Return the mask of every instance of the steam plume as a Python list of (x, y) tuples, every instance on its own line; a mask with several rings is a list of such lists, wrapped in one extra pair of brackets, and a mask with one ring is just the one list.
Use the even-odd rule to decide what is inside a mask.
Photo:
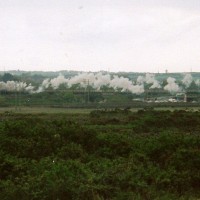
[(7, 81), (6, 83), (4, 82), (0, 82), (0, 91), (8, 91), (12, 92), (17, 91), (33, 91), (34, 87), (31, 84), (27, 85), (28, 84), (24, 82), (12, 81)]
[(183, 83), (186, 87), (187, 89), (189, 87), (193, 80), (193, 78), (191, 74), (186, 74), (183, 79), (182, 81)]
[(175, 81), (177, 80), (174, 78), (170, 77), (167, 79), (167, 83), (168, 83), (164, 88), (164, 90), (166, 90), (170, 92), (171, 93), (175, 93), (180, 91), (180, 89), (177, 83)]
[[(88, 86), (93, 88), (96, 90), (101, 90), (105, 86), (109, 88), (113, 88), (114, 90), (123, 92), (127, 91), (136, 94), (140, 94), (144, 93), (146, 85), (151, 89), (156, 88), (161, 88), (160, 82), (155, 79), (155, 74), (147, 74), (144, 76), (138, 76), (135, 82), (127, 78), (120, 76), (101, 73), (81, 73), (77, 75), (70, 78), (65, 78), (61, 73), (58, 77), (51, 79), (45, 79), (37, 89), (33, 86), (24, 82), (12, 81), (0, 82), (0, 91), (4, 90), (9, 91), (25, 91), (31, 93), (39, 93), (44, 91), (50, 88), (54, 90), (58, 89), (62, 84), (66, 88), (70, 88), (74, 85), (76, 85), (80, 88), (87, 88)], [(163, 89), (168, 91), (172, 93), (180, 92), (182, 90), (176, 82), (176, 79), (169, 77), (167, 80), (167, 85)], [(190, 86), (190, 85), (193, 80), (191, 74), (186, 74), (182, 81), (186, 88)], [(195, 81), (196, 85), (200, 86), (200, 79)]]

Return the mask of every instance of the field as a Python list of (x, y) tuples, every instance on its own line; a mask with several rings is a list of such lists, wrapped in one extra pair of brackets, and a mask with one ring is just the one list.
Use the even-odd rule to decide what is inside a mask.
[(58, 199), (62, 200), (69, 199), (87, 199), (91, 200), (122, 199), (196, 199), (200, 199), (200, 113), (197, 107), (187, 111), (173, 108), (160, 110), (146, 109), (118, 109), (96, 110), (92, 109), (30, 108), (21, 107), (20, 109), (13, 108), (0, 109), (0, 199), (25, 199)]
[[(39, 113), (48, 114), (48, 113), (55, 114), (63, 113), (68, 114), (88, 114), (92, 111), (97, 110), (94, 108), (86, 108), (88, 107), (82, 108), (70, 108), (61, 107), (59, 108), (39, 106), (41, 107), (34, 106), (30, 107), (21, 106), (19, 107), (0, 107), (0, 113), (5, 113), (9, 112), (13, 113), (30, 114), (41, 114)], [(176, 107), (169, 106), (165, 107), (149, 107), (156, 111), (163, 111), (170, 110), (168, 111), (180, 110), (193, 111), (191, 112), (199, 111), (200, 109), (200, 107), (190, 107), (192, 106), (184, 107)], [(130, 108), (129, 110), (133, 112), (136, 112), (141, 109), (146, 108), (143, 106), (140, 107), (142, 108)], [(110, 110), (109, 108), (107, 109), (103, 109), (106, 110)]]
[(87, 109), (81, 108), (61, 108), (43, 107), (42, 106), (40, 107), (7, 107), (1, 107), (0, 109), (0, 113), (10, 112), (13, 113), (30, 114), (41, 114), (39, 113), (47, 114), (51, 113), (58, 114), (66, 113), (71, 114), (88, 114), (95, 109), (85, 108)]

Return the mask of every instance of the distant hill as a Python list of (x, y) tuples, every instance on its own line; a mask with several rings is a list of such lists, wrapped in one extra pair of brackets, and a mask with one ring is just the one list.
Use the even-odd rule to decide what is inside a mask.
[[(22, 76), (22, 75), (27, 77), (36, 76), (38, 75), (43, 77), (46, 78), (51, 78), (56, 77), (61, 74), (65, 76), (67, 78), (74, 76), (80, 73), (83, 73), (83, 71), (77, 71), (69, 70), (71, 71), (66, 70), (58, 71), (26, 71), (14, 70), (10, 70), (10, 71), (3, 72), (5, 71), (0, 71), (0, 75), (2, 75), (5, 73), (9, 73), (15, 76)], [(200, 72), (181, 72), (179, 73), (152, 73), (150, 74), (154, 74), (156, 79), (160, 81), (161, 80), (165, 80), (169, 77), (175, 78), (177, 81), (181, 81), (183, 79), (184, 75), (188, 73), (191, 74), (194, 80), (200, 79)], [(125, 77), (130, 79), (131, 80), (136, 80), (138, 76), (145, 76), (146, 73), (138, 72), (111, 72), (99, 71), (103, 73), (108, 73), (112, 75), (116, 75)], [(95, 72), (93, 73), (97, 73), (99, 72)]]

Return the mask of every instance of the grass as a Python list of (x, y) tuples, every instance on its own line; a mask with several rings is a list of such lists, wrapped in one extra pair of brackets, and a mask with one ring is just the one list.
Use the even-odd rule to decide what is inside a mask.
[(82, 114), (88, 114), (95, 109), (91, 109), (69, 108), (61, 108), (43, 107), (11, 107), (1, 107), (0, 109), (0, 113), (8, 112), (19, 113), (23, 113), (28, 114), (26, 113), (37, 114), (44, 113), (49, 114), (58, 113), (62, 113), (77, 114), (75, 113)]
[[(92, 108), (62, 108), (44, 107), (26, 107), (22, 106), (20, 107), (0, 107), (0, 113), (9, 112), (18, 113), (22, 113), (29, 114), (27, 113), (34, 114), (38, 114), (42, 113), (51, 114), (55, 113), (56, 114), (63, 113), (70, 114), (88, 114), (92, 111), (96, 109)], [(153, 109), (157, 111), (163, 111), (170, 110), (168, 111), (180, 110), (195, 111), (199, 111), (200, 109), (200, 107), (180, 108), (182, 107), (157, 107)], [(132, 112), (136, 112), (143, 108), (131, 108), (130, 111)]]

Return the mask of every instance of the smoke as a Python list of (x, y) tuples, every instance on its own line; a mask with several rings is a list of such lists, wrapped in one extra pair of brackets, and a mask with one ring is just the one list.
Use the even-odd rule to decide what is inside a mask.
[(85, 87), (90, 86), (96, 90), (100, 90), (103, 86), (107, 86), (108, 88), (112, 88), (115, 90), (119, 90), (122, 92), (128, 91), (135, 94), (140, 94), (144, 92), (144, 86), (142, 85), (134, 85), (132, 81), (131, 81), (127, 78), (116, 76), (112, 77), (108, 74), (96, 73), (98, 74), (90, 73), (82, 73), (67, 79), (62, 75), (59, 75), (58, 77), (51, 79), (45, 79), (39, 87), (36, 93), (42, 92), (46, 89), (50, 87), (54, 89), (58, 89), (60, 85), (64, 85), (66, 88), (70, 88), (74, 85), (79, 84), (79, 87), (87, 88)]
[(109, 87), (112, 88), (116, 89), (114, 90), (118, 89), (121, 89), (122, 92), (128, 91), (136, 94), (140, 94), (144, 92), (144, 88), (143, 85), (134, 85), (132, 81), (131, 81), (127, 78), (115, 76), (114, 77), (111, 81), (110, 79)]
[(189, 87), (193, 80), (193, 78), (191, 74), (185, 74), (184, 78), (183, 78), (182, 82), (186, 87), (187, 89)]
[(138, 76), (136, 83), (140, 85), (144, 84), (145, 80), (145, 77), (143, 76)]
[(94, 88), (98, 89), (98, 90), (103, 86), (108, 86), (110, 83), (111, 78), (109, 74), (107, 74), (103, 75), (102, 73), (98, 73), (96, 76), (96, 81), (94, 83)]
[(144, 78), (144, 76), (138, 76), (136, 83), (139, 85), (144, 85), (144, 83), (148, 84), (152, 84), (150, 87), (150, 89), (159, 88), (161, 88), (161, 86), (158, 80), (155, 79), (155, 75), (153, 74), (151, 74), (147, 73)]
[(6, 83), (4, 82), (0, 82), (0, 91), (8, 91), (10, 92), (19, 91), (17, 92), (22, 91), (26, 91), (31, 92), (35, 89), (34, 88), (31, 84), (27, 85), (28, 84), (24, 82), (12, 81), (7, 81)]
[[(77, 75), (70, 78), (65, 78), (61, 73), (58, 77), (50, 79), (45, 79), (38, 88), (36, 88), (30, 84), (28, 85), (27, 83), (14, 81), (0, 82), (0, 91), (6, 90), (7, 91), (25, 91), (31, 93), (40, 93), (50, 88), (54, 90), (58, 89), (62, 84), (64, 88), (70, 88), (76, 85), (80, 88), (85, 88), (90, 87), (96, 90), (101, 90), (105, 85), (107, 88), (111, 88), (117, 91), (126, 92), (130, 92), (134, 94), (140, 94), (144, 93), (145, 89), (144, 88), (148, 86), (150, 90), (156, 88), (161, 88), (160, 82), (155, 79), (155, 75), (149, 73), (144, 76), (138, 76), (135, 82), (127, 78), (121, 76), (115, 75), (113, 76), (109, 74), (101, 73), (81, 73)], [(171, 93), (181, 92), (181, 89), (177, 83), (175, 78), (169, 77), (167, 80), (167, 85), (163, 89)], [(182, 81), (186, 88), (190, 85), (193, 79), (191, 74), (186, 74)], [(196, 84), (200, 87), (200, 80), (196, 80)]]
[[(89, 85), (93, 87), (94, 87), (94, 84), (97, 79), (98, 81), (98, 79), (95, 74), (91, 73), (84, 73), (77, 75), (67, 80), (69, 81), (67, 81), (68, 87), (72, 87), (71, 86), (76, 84), (80, 84), (80, 86), (85, 88), (86, 87)], [(99, 88), (101, 85), (100, 83), (100, 85)]]
[(173, 94), (174, 93), (181, 91), (180, 90), (179, 86), (178, 85), (175, 81), (176, 81), (176, 79), (171, 77), (168, 77), (167, 82), (168, 83), (164, 88), (164, 90), (166, 90)]
[(153, 84), (155, 80), (155, 78), (154, 74), (151, 74), (147, 73), (145, 78), (145, 82), (148, 84)]
[(28, 92), (31, 93), (33, 93), (35, 87), (30, 84), (24, 89)]
[(199, 79), (195, 81), (196, 85), (199, 86), (200, 86), (200, 79)]
[(153, 85), (149, 88), (152, 89), (157, 88), (161, 88), (161, 87), (160, 83), (156, 80), (154, 80)]
[(42, 92), (50, 86), (50, 84), (49, 79), (45, 79), (42, 83), (40, 87), (39, 85), (39, 87), (36, 91), (32, 91), (32, 93), (41, 93)]

